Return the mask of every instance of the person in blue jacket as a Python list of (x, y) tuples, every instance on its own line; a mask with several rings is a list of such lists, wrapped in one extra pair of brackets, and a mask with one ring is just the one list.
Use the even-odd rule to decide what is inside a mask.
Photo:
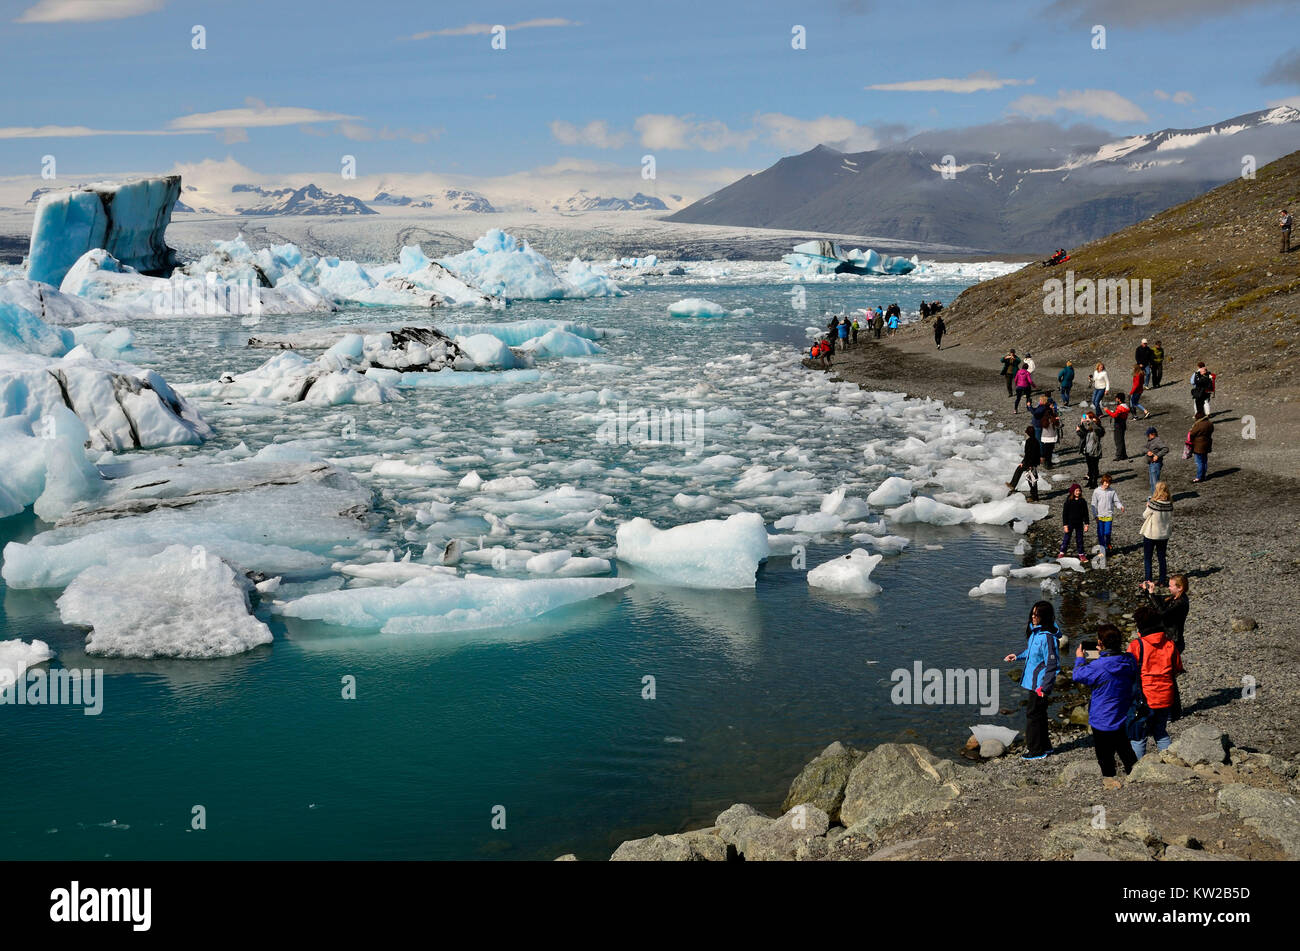
[(1126, 719), (1132, 703), (1138, 672), (1137, 663), (1132, 654), (1122, 649), (1122, 634), (1113, 624), (1102, 624), (1098, 629), (1099, 656), (1090, 662), (1081, 644), (1076, 651), (1076, 661), (1072, 675), (1074, 683), (1092, 687), (1088, 717), (1093, 737), (1096, 756), (1104, 778), (1116, 777), (1115, 755), (1118, 756), (1126, 774), (1130, 772), (1137, 758), (1125, 730)]
[(1060, 390), (1062, 405), (1066, 406), (1070, 406), (1070, 397), (1075, 376), (1075, 372), (1072, 361), (1067, 361), (1065, 366), (1058, 374), (1058, 382)]
[(1027, 645), (1021, 653), (1005, 655), (1004, 662), (1026, 661), (1020, 685), (1030, 693), (1026, 717), (1025, 733), (1028, 750), (1022, 758), (1026, 760), (1041, 760), (1051, 753), (1048, 725), (1048, 710), (1051, 700), (1050, 693), (1055, 683), (1059, 663), (1058, 644), (1060, 633), (1055, 621), (1053, 605), (1046, 600), (1034, 603), (1027, 627)]

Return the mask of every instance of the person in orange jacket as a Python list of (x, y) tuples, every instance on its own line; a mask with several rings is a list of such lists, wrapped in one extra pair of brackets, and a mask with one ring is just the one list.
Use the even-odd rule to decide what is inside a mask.
[[(1157, 750), (1167, 749), (1172, 742), (1167, 731), (1167, 724), (1174, 714), (1177, 701), (1175, 678), (1184, 672), (1181, 657), (1172, 639), (1166, 635), (1160, 615), (1149, 605), (1142, 605), (1135, 610), (1133, 618), (1140, 635), (1128, 645), (1128, 650), (1139, 662), (1141, 696), (1137, 705), (1138, 714), (1131, 723), (1129, 736), (1136, 756), (1140, 759), (1146, 752), (1148, 739), (1154, 739)], [(1143, 705), (1147, 708), (1145, 717), (1140, 716)]]

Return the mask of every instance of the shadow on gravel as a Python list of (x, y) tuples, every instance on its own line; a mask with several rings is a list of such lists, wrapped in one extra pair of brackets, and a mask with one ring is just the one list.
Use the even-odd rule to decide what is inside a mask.
[(1214, 567), (1190, 570), (1182, 572), (1189, 578), (1194, 578), (1207, 577), (1218, 573), (1224, 570), (1220, 565)]
[(1209, 710), (1227, 705), (1241, 697), (1241, 688), (1221, 688), (1213, 693), (1199, 698), (1191, 704), (1183, 706), (1183, 718), (1191, 713)]

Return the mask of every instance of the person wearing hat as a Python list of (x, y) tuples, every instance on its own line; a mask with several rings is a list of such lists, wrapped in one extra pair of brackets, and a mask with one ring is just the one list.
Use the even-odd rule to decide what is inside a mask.
[(1148, 340), (1144, 337), (1135, 351), (1135, 362), (1141, 370), (1143, 375), (1142, 387), (1151, 388), (1155, 353), (1148, 345)]
[(1156, 486), (1160, 482), (1164, 458), (1168, 453), (1168, 446), (1159, 437), (1156, 427), (1149, 427), (1146, 431), (1147, 442), (1145, 452), (1148, 465), (1150, 487), (1150, 491), (1154, 493)]
[(1282, 238), (1281, 243), (1281, 252), (1285, 254), (1290, 252), (1290, 239), (1292, 227), (1292, 218), (1287, 209), (1283, 209), (1279, 217), (1279, 223)]

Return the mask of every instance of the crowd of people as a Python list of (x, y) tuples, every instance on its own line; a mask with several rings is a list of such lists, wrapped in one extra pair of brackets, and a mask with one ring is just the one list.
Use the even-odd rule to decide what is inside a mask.
[[(887, 306), (868, 307), (848, 315), (832, 315), (826, 326), (826, 334), (820, 334), (809, 348), (808, 359), (818, 367), (829, 368), (832, 363), (831, 357), (837, 352), (843, 352), (858, 345), (859, 333), (869, 334), (878, 340), (884, 335), (893, 336), (897, 331), (903, 315), (899, 303), (895, 302)], [(946, 327), (939, 313), (944, 305), (939, 301), (921, 301), (919, 313), (922, 318), (934, 316), (934, 332), (936, 347), (940, 346)]]
[[(1147, 426), (1141, 452), (1148, 492), (1138, 533), (1143, 553), (1143, 579), (1133, 619), (1138, 634), (1126, 647), (1121, 631), (1112, 624), (1101, 624), (1095, 637), (1077, 647), (1073, 681), (1091, 688), (1089, 724), (1104, 783), (1117, 785), (1117, 765), (1127, 773), (1150, 747), (1160, 751), (1169, 745), (1168, 723), (1182, 712), (1177, 679), (1182, 673), (1189, 586), (1186, 574), (1168, 574), (1169, 541), (1172, 535), (1174, 507), (1167, 465), (1169, 447), (1155, 426)], [(1077, 557), (1080, 569), (1088, 567), (1086, 537), (1095, 526), (1094, 565), (1104, 566), (1114, 547), (1112, 528), (1126, 510), (1120, 498), (1119, 471), (1100, 473), (1105, 448), (1103, 419), (1113, 427), (1114, 462), (1137, 463), (1127, 447), (1126, 428), (1129, 418), (1146, 419), (1153, 414), (1141, 401), (1145, 391), (1161, 387), (1166, 356), (1160, 341), (1143, 339), (1134, 352), (1133, 372), (1126, 385), (1114, 383), (1104, 364), (1097, 362), (1087, 381), (1089, 396), (1075, 429), (1080, 459), (1087, 469), (1086, 487), (1074, 481), (1061, 505), (1059, 558)], [(1026, 476), (1030, 500), (1039, 501), (1039, 470), (1061, 465), (1062, 408), (1069, 408), (1076, 372), (1071, 360), (1057, 374), (1058, 391), (1038, 386), (1033, 376), (1037, 366), (1028, 352), (1021, 358), (1013, 348), (1003, 357), (1000, 371), (1017, 415), (1023, 400), (1031, 416), (1020, 461), (1006, 487), (1013, 492)], [(1051, 753), (1047, 729), (1047, 711), (1059, 663), (1058, 651), (1065, 642), (1049, 601), (1035, 603), (1026, 630), (1026, 647), (1004, 660), (1026, 662), (1021, 684), (1030, 693), (1026, 724), (1027, 760), (1041, 759)], [(1188, 380), (1192, 399), (1192, 420), (1183, 444), (1183, 459), (1194, 461), (1193, 485), (1206, 480), (1214, 426), (1209, 416), (1217, 378), (1201, 361)]]

